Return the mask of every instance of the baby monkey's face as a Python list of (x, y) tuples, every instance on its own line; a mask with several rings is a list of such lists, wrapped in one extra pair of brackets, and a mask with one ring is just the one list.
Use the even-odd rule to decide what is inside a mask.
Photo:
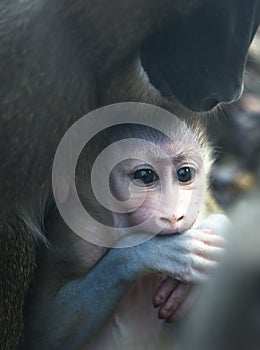
[(126, 209), (124, 213), (113, 212), (115, 226), (119, 228), (136, 226), (144, 222), (148, 231), (164, 234), (170, 234), (184, 231), (188, 229), (193, 225), (197, 218), (204, 200), (204, 196), (206, 188), (206, 175), (204, 171), (203, 157), (198, 149), (189, 147), (178, 149), (172, 145), (164, 145), (157, 147), (150, 147), (140, 152), (140, 158), (136, 157), (139, 151), (135, 150), (135, 158), (126, 159), (118, 163), (113, 169), (110, 175), (110, 187), (112, 194), (117, 200), (122, 202), (122, 206)]

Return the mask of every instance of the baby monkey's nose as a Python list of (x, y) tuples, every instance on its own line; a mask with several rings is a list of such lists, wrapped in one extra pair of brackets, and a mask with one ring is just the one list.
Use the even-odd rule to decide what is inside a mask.
[(161, 234), (170, 234), (180, 232), (182, 231), (182, 223), (183, 221), (185, 216), (181, 214), (177, 215), (175, 214), (171, 214), (173, 215), (165, 216), (167, 215), (161, 216), (161, 218), (160, 219), (162, 227)]

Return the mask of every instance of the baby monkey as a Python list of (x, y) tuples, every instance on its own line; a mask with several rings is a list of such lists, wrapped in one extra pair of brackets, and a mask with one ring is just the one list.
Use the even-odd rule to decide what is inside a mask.
[[(25, 349), (113, 349), (174, 348), (177, 339), (175, 327), (159, 320), (152, 304), (159, 306), (159, 318), (175, 321), (182, 317), (191, 307), (194, 297), (192, 285), (207, 279), (217, 265), (223, 252), (224, 239), (215, 232), (221, 232), (228, 218), (221, 214), (210, 215), (208, 178), (211, 162), (210, 149), (202, 132), (194, 126), (188, 127), (184, 122), (171, 125), (167, 134), (148, 126), (137, 124), (122, 124), (105, 129), (94, 137), (84, 149), (79, 158), (76, 171), (76, 181), (78, 196), (85, 209), (91, 216), (84, 239), (75, 234), (63, 221), (56, 210), (50, 210), (45, 233), (49, 241), (49, 248), (43, 247), (39, 255), (39, 267), (35, 290), (28, 307), (25, 345)], [(85, 226), (84, 220), (71, 208), (71, 219), (79, 225)], [(69, 204), (71, 193), (62, 194), (60, 201), (64, 207)], [(108, 229), (100, 230), (100, 224)]]

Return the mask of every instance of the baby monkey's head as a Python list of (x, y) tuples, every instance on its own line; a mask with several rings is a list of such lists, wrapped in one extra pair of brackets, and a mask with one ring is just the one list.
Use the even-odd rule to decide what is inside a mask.
[(87, 147), (88, 158), (91, 171), (91, 186), (95, 197), (101, 205), (111, 212), (113, 220), (113, 226), (119, 229), (134, 227), (141, 228), (152, 233), (170, 234), (185, 231), (193, 225), (203, 207), (208, 175), (211, 163), (209, 148), (205, 137), (200, 129), (194, 126), (190, 127), (184, 122), (173, 121), (167, 130), (167, 135), (161, 131), (149, 126), (138, 124), (120, 124), (107, 128), (95, 136)]

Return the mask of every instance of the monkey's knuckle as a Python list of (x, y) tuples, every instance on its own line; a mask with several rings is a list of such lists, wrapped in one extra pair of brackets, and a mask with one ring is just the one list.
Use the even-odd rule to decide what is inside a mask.
[(190, 240), (187, 242), (186, 241), (185, 247), (186, 253), (189, 257), (194, 251), (194, 242)]
[(193, 275), (191, 270), (190, 270), (186, 272), (186, 274), (184, 282), (188, 283), (192, 283), (193, 281), (193, 277), (192, 279)]
[(174, 273), (173, 269), (172, 264), (168, 263), (169, 262), (164, 260), (166, 259), (163, 259), (162, 263), (162, 267), (160, 271), (161, 272), (162, 272), (170, 276), (174, 277)]
[(185, 266), (185, 282), (190, 283), (194, 282), (193, 281), (194, 269), (194, 261), (192, 257), (189, 257), (189, 258)]
[(172, 303), (169, 307), (170, 312), (173, 312), (176, 304), (176, 306), (177, 306), (181, 304), (182, 303), (182, 299), (180, 295), (177, 295), (172, 298)]
[(171, 312), (172, 308), (173, 307), (168, 306), (164, 306), (162, 310), (159, 311), (159, 318), (166, 318), (170, 316), (172, 311)]

